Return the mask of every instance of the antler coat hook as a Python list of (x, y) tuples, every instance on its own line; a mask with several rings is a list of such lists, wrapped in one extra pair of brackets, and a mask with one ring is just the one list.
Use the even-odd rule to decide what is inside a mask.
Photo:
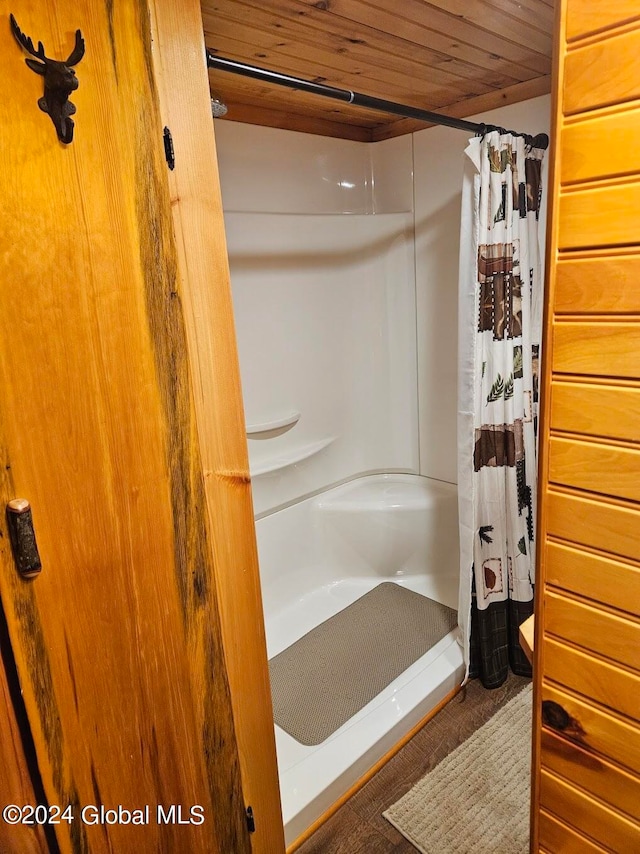
[(37, 101), (40, 109), (49, 115), (55, 127), (59, 140), (67, 145), (73, 141), (74, 123), (70, 116), (76, 112), (76, 107), (67, 99), (80, 85), (72, 66), (77, 65), (85, 54), (85, 44), (80, 29), (76, 31), (74, 48), (66, 61), (57, 61), (47, 57), (42, 42), (38, 41), (38, 50), (35, 50), (32, 39), (24, 35), (19, 28), (13, 15), (11, 13), (10, 22), (12, 33), (22, 48), (38, 60), (26, 59), (25, 61), (29, 68), (44, 77), (44, 96)]

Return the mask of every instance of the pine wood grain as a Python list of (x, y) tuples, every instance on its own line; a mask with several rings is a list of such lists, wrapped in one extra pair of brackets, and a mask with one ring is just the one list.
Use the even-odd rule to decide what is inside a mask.
[(636, 670), (640, 670), (640, 620), (603, 610), (567, 597), (547, 588), (544, 601), (544, 633), (567, 641), (606, 657)]
[[(571, 721), (569, 728), (561, 733), (583, 748), (610, 759), (636, 774), (640, 768), (640, 731), (636, 725), (629, 722), (561, 690), (543, 680), (542, 689), (542, 701), (551, 701), (560, 705), (568, 715)], [(555, 731), (545, 725), (544, 730)], [(561, 818), (563, 813), (557, 812)]]
[(519, 641), (522, 648), (530, 663), (533, 663), (535, 640), (534, 642), (535, 626), (535, 615), (532, 615), (519, 625)]
[[(221, 45), (227, 46), (226, 35), (249, 46), (255, 44), (254, 31), (258, 29), (277, 39), (275, 46), (276, 54), (289, 57), (282, 64), (296, 68), (297, 76), (315, 77), (324, 76), (327, 68), (334, 85), (366, 91), (369, 75), (375, 80), (371, 94), (387, 92), (390, 98), (394, 87), (401, 93), (409, 88), (416, 98), (418, 88), (427, 95), (431, 88), (442, 88), (461, 97), (488, 91), (492, 88), (513, 83), (518, 79), (507, 74), (487, 69), (480, 76), (476, 67), (445, 56), (411, 40), (407, 42), (394, 36), (392, 29), (385, 35), (377, 28), (359, 25), (352, 36), (350, 32), (353, 24), (323, 13), (314, 6), (305, 10), (305, 4), (296, 0), (234, 0), (232, 5), (225, 0), (212, 0), (202, 9), (206, 36), (224, 56)], [(325, 71), (315, 69), (315, 58), (321, 59)], [(425, 76), (418, 86), (414, 77), (422, 72)], [(227, 22), (226, 28), (217, 26), (219, 18)], [(308, 72), (313, 58), (313, 73)], [(307, 47), (316, 52), (307, 55)], [(399, 94), (394, 100), (401, 100)]]
[[(2, 770), (0, 777), (0, 809), (10, 804), (21, 806), (35, 806), (38, 802), (27, 763), (16, 712), (10, 693), (5, 669), (0, 657), (0, 766)], [(45, 854), (49, 849), (42, 826), (10, 825), (0, 819), (0, 849), (7, 854)], [(0, 637), (6, 642), (4, 631), (0, 630)], [(23, 726), (28, 726), (27, 722), (23, 720)]]
[(599, 756), (595, 755), (559, 734), (546, 729), (542, 734), (543, 766), (560, 777), (573, 781), (582, 789), (609, 804), (615, 803), (616, 808), (637, 820), (637, 807), (640, 794), (640, 781), (638, 777)]
[(540, 851), (549, 853), (561, 851), (565, 854), (600, 854), (606, 850), (557, 818), (546, 811), (540, 810)]
[[(538, 551), (536, 595), (537, 627), (535, 664), (531, 851), (629, 851), (639, 846), (637, 803), (632, 806), (640, 759), (636, 701), (640, 666), (637, 591), (640, 546), (635, 475), (638, 434), (635, 413), (639, 343), (635, 318), (623, 315), (638, 312), (636, 231), (638, 191), (635, 144), (627, 145), (637, 109), (624, 103), (637, 97), (638, 24), (628, 24), (629, 4), (563, 1), (558, 6), (555, 142), (547, 255), (548, 269), (543, 353), (538, 538), (546, 545)], [(557, 718), (561, 734), (544, 725), (543, 702), (554, 701), (568, 714), (568, 726)], [(611, 30), (617, 17), (625, 17), (624, 28)], [(591, 499), (577, 490), (599, 493)]]
[[(228, 114), (229, 118), (234, 121), (307, 133), (362, 142), (371, 142), (374, 128), (353, 123), (351, 118), (347, 123), (338, 115), (335, 120), (318, 117), (312, 109), (295, 112), (279, 110), (264, 106), (264, 102), (256, 103), (251, 100), (245, 101), (235, 97), (230, 104)], [(324, 116), (329, 114), (325, 111)]]
[(550, 680), (575, 692), (634, 720), (640, 720), (640, 705), (638, 701), (640, 694), (640, 675), (598, 658), (550, 637), (546, 637), (544, 654), (545, 662), (545, 674)]
[(640, 29), (632, 29), (631, 31), (607, 37), (605, 33), (602, 38), (584, 47), (579, 47), (567, 52), (565, 60), (565, 73), (563, 93), (563, 107), (565, 114), (569, 115), (604, 106), (625, 102), (640, 97), (640, 55), (639, 51), (640, 39)]
[[(438, 108), (437, 113), (458, 118), (462, 118), (479, 114), (511, 104), (548, 94), (551, 90), (551, 77), (546, 75), (496, 91), (464, 100), (450, 106)], [(372, 140), (377, 141), (412, 132), (431, 126), (427, 123), (421, 122), (411, 119), (401, 119), (380, 125), (372, 131)]]
[[(185, 335), (194, 387), (196, 429), (204, 475), (204, 493), (221, 620), (221, 633), (228, 675), (245, 804), (252, 806), (257, 830), (250, 837), (251, 850), (257, 854), (274, 854), (285, 849), (279, 795), (272, 710), (243, 407), (218, 169), (199, 7), (197, 2), (176, 4), (167, 0), (153, 0), (155, 55), (161, 108), (165, 121), (170, 125), (177, 154), (176, 167), (169, 176), (173, 219), (178, 244), (177, 265), (181, 279), (181, 297), (186, 326)], [(222, 793), (229, 784), (223, 777), (220, 783)], [(212, 761), (211, 774), (217, 773)]]
[(640, 560), (640, 544), (637, 533), (640, 522), (640, 515), (636, 508), (620, 503), (616, 504), (556, 491), (550, 489), (543, 492), (543, 500), (547, 509), (547, 520), (545, 530), (549, 535), (606, 552), (635, 560)]
[[(459, 43), (452, 37), (431, 29), (420, 31), (419, 37), (415, 26), (401, 18), (397, 18), (392, 29), (383, 32), (379, 29), (318, 12), (317, 6), (299, 21), (291, 14), (291, 26), (296, 29), (288, 29), (288, 20), (282, 17), (253, 20), (237, 3), (217, 3), (215, 19), (207, 13), (208, 3), (203, 4), (203, 15), (207, 37), (213, 41), (213, 47), (221, 37), (226, 45), (228, 36), (238, 39), (243, 36), (245, 42), (259, 51), (266, 49), (304, 60), (299, 47), (303, 42), (309, 61), (319, 62), (351, 72), (355, 75), (384, 79), (400, 70), (395, 64), (401, 58), (411, 63), (412, 76), (424, 69), (426, 75), (430, 59), (445, 68), (449, 57), (457, 62), (450, 71), (460, 68), (461, 76), (487, 71), (514, 82), (530, 79), (536, 76), (536, 72), (481, 49), (472, 44)], [(393, 63), (389, 69), (381, 63), (365, 64), (359, 55), (353, 56), (357, 38), (391, 59)]]
[(593, 188), (567, 191), (561, 194), (559, 216), (559, 248), (564, 250), (597, 247), (631, 245), (637, 242), (636, 220), (638, 207), (640, 203), (640, 182), (622, 183), (613, 181)]
[(567, 0), (567, 37), (568, 41), (640, 18), (640, 14), (637, 3), (633, 0), (607, 0), (606, 4), (598, 0)]
[(571, 545), (546, 541), (545, 573), (546, 583), (611, 607), (638, 616), (640, 611), (640, 567), (581, 549)]
[(554, 315), (554, 294), (556, 283), (556, 258), (558, 231), (559, 183), (559, 159), (558, 138), (563, 119), (562, 102), (564, 67), (561, 54), (565, 41), (566, 23), (563, 4), (561, 0), (555, 6), (553, 77), (551, 83), (552, 100), (548, 187), (549, 199), (547, 210), (546, 261), (543, 309), (542, 336), (543, 345), (540, 365), (538, 465), (536, 536), (538, 544), (536, 555), (536, 581), (534, 593), (534, 612), (539, 618), (535, 620), (534, 635), (532, 742), (530, 833), (530, 854), (541, 851), (541, 828), (549, 834), (549, 822), (544, 822), (540, 807), (540, 783), (542, 723), (541, 719), (542, 699), (542, 677), (544, 669), (543, 643), (544, 631), (543, 617), (545, 585), (543, 550), (540, 546), (549, 531), (550, 519), (550, 507), (547, 477), (548, 459), (549, 414), (551, 403), (551, 384), (552, 334)]
[(550, 441), (549, 456), (549, 482), (570, 486), (575, 488), (636, 501), (640, 501), (640, 450), (575, 439), (552, 437)]
[(640, 111), (637, 107), (623, 111), (617, 109), (607, 111), (596, 116), (581, 117), (580, 121), (564, 124), (561, 141), (563, 154), (561, 165), (561, 179), (563, 184), (632, 174), (640, 171), (640, 153), (637, 138), (640, 127)]
[(640, 313), (640, 290), (635, 286), (640, 277), (640, 254), (635, 251), (622, 254), (619, 250), (604, 250), (579, 257), (575, 256), (560, 258), (555, 268), (554, 309), (556, 315), (564, 313)]
[[(261, 82), (257, 85), (252, 81), (211, 68), (209, 74), (212, 88), (228, 105), (231, 111), (238, 104), (262, 104), (263, 109), (270, 108), (281, 111), (291, 111), (317, 120), (319, 107), (324, 120), (350, 122), (357, 126), (373, 127), (389, 115), (381, 111), (372, 111), (351, 105), (343, 101), (331, 101), (330, 110), (325, 98), (317, 94), (295, 91), (267, 82)], [(224, 120), (228, 118), (230, 111)]]
[[(432, 4), (424, 3), (419, 0), (404, 0), (400, 15), (394, 5), (380, 0), (372, 4), (359, 0), (327, 0), (320, 8), (326, 16), (332, 15), (383, 31), (394, 32), (398, 23), (393, 20), (394, 14), (403, 19), (412, 27), (411, 31), (403, 31), (403, 37), (420, 41), (419, 31), (423, 28), (445, 34), (454, 39), (476, 46), (517, 63), (548, 74), (551, 42), (548, 34), (533, 31), (530, 42), (522, 39), (523, 31), (514, 20), (481, 3), (465, 4), (461, 15), (450, 11), (451, 3), (447, 3), (447, 11), (443, 11)], [(301, 0), (308, 7), (314, 6), (314, 0)], [(266, 0), (273, 3), (278, 0)], [(484, 21), (478, 26), (480, 20)]]
[(622, 322), (558, 322), (553, 325), (553, 372), (636, 379), (640, 374), (640, 365), (636, 356), (640, 350), (640, 323)]
[(599, 843), (617, 851), (632, 851), (637, 849), (640, 843), (640, 825), (581, 792), (560, 778), (543, 769), (541, 775), (541, 803), (547, 810), (571, 817), (571, 823), (582, 832), (593, 838)]
[[(0, 109), (0, 126), (11, 131), (12, 145), (3, 147), (5, 167), (0, 178), (3, 287), (0, 294), (1, 468), (10, 469), (12, 482), (3, 484), (2, 502), (19, 495), (30, 499), (44, 570), (33, 583), (24, 583), (4, 554), (0, 568), (0, 591), (48, 802), (73, 806), (77, 820), (56, 827), (61, 851), (146, 851), (241, 852), (250, 850), (216, 599), (213, 558), (195, 423), (160, 117), (152, 68), (148, 7), (143, 3), (112, 6), (92, 0), (62, 1), (46, 9), (30, 0), (18, 0), (12, 7), (22, 28), (55, 55), (68, 55), (71, 33), (79, 26), (87, 37), (87, 54), (78, 67), (76, 134), (71, 147), (59, 144), (49, 118), (36, 107), (42, 81), (27, 68), (7, 26), (0, 30), (0, 67), (14, 94)], [(101, 803), (107, 807), (181, 804), (187, 815), (191, 804), (204, 806), (204, 825), (90, 825), (79, 822), (80, 806)]]
[(551, 429), (555, 430), (573, 432), (590, 436), (626, 440), (632, 442), (640, 442), (640, 388), (608, 386), (594, 383), (583, 383), (555, 381), (552, 385)]
[[(391, 0), (203, 0), (202, 9), (207, 44), (221, 55), (346, 89), (432, 110), (448, 107), (460, 110), (461, 117), (548, 92), (553, 11), (543, 0), (527, 0), (517, 5), (508, 0), (475, 0), (471, 3), (436, 2), (430, 5), (414, 0), (404, 2), (401, 9)], [(361, 138), (350, 129), (359, 122), (357, 116), (347, 111), (332, 115), (333, 103), (325, 98), (310, 102), (300, 93), (284, 91), (273, 115), (261, 103), (258, 81), (246, 81), (239, 87), (229, 73), (212, 72), (212, 89), (221, 94), (229, 107), (228, 119), (339, 136), (342, 127), (345, 138)], [(409, 132), (425, 125), (402, 123), (391, 115), (380, 119), (380, 129), (370, 136), (371, 142)], [(313, 115), (304, 112), (300, 107), (312, 107)], [(490, 99), (474, 103), (476, 97)]]

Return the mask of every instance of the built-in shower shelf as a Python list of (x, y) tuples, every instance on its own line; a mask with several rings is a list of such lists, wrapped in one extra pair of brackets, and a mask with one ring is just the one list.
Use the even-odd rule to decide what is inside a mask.
[(248, 438), (267, 438), (274, 437), (283, 433), (297, 424), (301, 416), (301, 412), (293, 412), (285, 416), (267, 421), (246, 425), (246, 433)]
[(287, 451), (261, 461), (250, 468), (251, 477), (255, 477), (277, 471), (299, 463), (317, 454), (329, 445), (334, 442), (336, 437), (329, 437), (318, 441), (298, 446)]

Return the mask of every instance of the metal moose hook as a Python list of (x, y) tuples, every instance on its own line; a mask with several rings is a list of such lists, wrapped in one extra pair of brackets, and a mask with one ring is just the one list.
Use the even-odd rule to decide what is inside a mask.
[(80, 31), (76, 31), (74, 48), (66, 61), (56, 61), (46, 56), (43, 44), (39, 40), (37, 52), (34, 48), (33, 41), (21, 32), (13, 15), (11, 13), (10, 22), (12, 33), (22, 48), (40, 61), (25, 59), (27, 66), (44, 78), (44, 96), (37, 101), (40, 109), (49, 115), (55, 127), (59, 140), (67, 145), (73, 141), (74, 123), (70, 116), (76, 112), (76, 107), (67, 99), (80, 85), (72, 66), (77, 65), (85, 54), (85, 43)]

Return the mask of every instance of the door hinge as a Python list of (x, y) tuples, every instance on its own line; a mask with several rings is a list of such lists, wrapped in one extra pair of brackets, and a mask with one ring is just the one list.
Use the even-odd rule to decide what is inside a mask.
[(175, 166), (175, 156), (172, 135), (170, 129), (165, 126), (163, 130), (163, 136), (165, 156), (169, 169), (173, 170)]
[(255, 833), (255, 821), (252, 807), (248, 806), (245, 811), (245, 815), (248, 829), (249, 833)]

